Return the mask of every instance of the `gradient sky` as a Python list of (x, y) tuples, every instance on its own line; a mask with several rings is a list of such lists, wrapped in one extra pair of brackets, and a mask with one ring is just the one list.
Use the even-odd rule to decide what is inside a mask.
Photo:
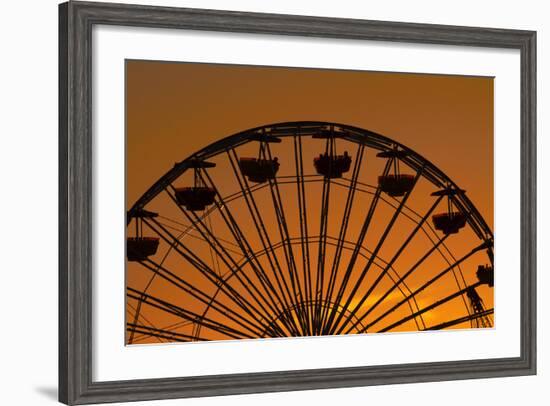
[[(127, 209), (131, 206), (150, 186), (177, 162), (216, 140), (252, 127), (286, 121), (326, 121), (347, 124), (380, 133), (411, 148), (433, 163), (464, 189), (492, 229), (493, 222), (493, 78), (333, 70), (139, 61), (126, 61), (127, 149)], [(145, 284), (146, 277), (137, 275), (128, 267), (128, 283), (138, 286)], [(492, 307), (492, 292), (483, 292), (491, 297), (485, 303)]]

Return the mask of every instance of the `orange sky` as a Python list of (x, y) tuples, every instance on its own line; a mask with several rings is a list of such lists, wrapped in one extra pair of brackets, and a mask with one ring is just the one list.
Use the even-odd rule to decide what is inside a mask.
[[(493, 78), (331, 70), (139, 61), (126, 61), (127, 149), (127, 209), (131, 206), (157, 179), (190, 154), (219, 139), (252, 127), (286, 121), (324, 121), (342, 123), (378, 132), (411, 148), (433, 163), (465, 190), (491, 228), (493, 224)], [(140, 265), (130, 264), (128, 268), (128, 285), (141, 290), (150, 276), (135, 268)], [(167, 325), (175, 320), (152, 310), (148, 319), (153, 323)], [(471, 247), (473, 239), (464, 237), (450, 246), (457, 251)], [(492, 307), (492, 291), (481, 287), (487, 307)], [(156, 288), (175, 300), (184, 301), (167, 287)], [(420, 244), (415, 252), (403, 256), (413, 261), (425, 247)], [(399, 241), (397, 237), (388, 242), (387, 256)], [(427, 197), (417, 199), (418, 205), (423, 207), (434, 199)], [(283, 156), (290, 151), (281, 146), (277, 153)], [(177, 259), (166, 262), (177, 268)], [(426, 189), (425, 196), (429, 196), (428, 185), (418, 187)], [(158, 342), (152, 338), (141, 342)], [(374, 225), (374, 232), (383, 225)], [(128, 308), (129, 316), (136, 311)], [(353, 226), (349, 233), (357, 233)], [(429, 304), (429, 297), (421, 299)], [(149, 319), (157, 317), (158, 323)]]

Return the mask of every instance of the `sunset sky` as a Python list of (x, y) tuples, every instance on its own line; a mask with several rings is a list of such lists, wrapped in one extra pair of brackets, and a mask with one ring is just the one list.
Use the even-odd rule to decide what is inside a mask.
[[(367, 129), (384, 135), (412, 149), (434, 164), (465, 190), (489, 226), (493, 228), (493, 78), (333, 70), (141, 61), (126, 61), (126, 150), (127, 210), (156, 181), (177, 162), (219, 139), (249, 128), (280, 122), (297, 121), (322, 121), (340, 123)], [(139, 264), (129, 263), (127, 271), (128, 286), (140, 291), (148, 284), (151, 274), (139, 269)], [(156, 327), (177, 325), (177, 319), (151, 309), (142, 311), (143, 322)], [(465, 233), (449, 243), (451, 251), (458, 257), (476, 245), (475, 238)], [(171, 287), (155, 282), (151, 285), (156, 293), (185, 308), (186, 300)], [(411, 195), (411, 204), (417, 208), (425, 207), (433, 200), (427, 183), (418, 186), (418, 196)], [(403, 255), (403, 270), (424, 253), (427, 245), (419, 242), (416, 248)], [(475, 265), (488, 262), (482, 255), (466, 264), (463, 270), (467, 281), (475, 283)], [(168, 202), (151, 202), (151, 207), (172, 218), (180, 216), (174, 208), (167, 208)], [(455, 318), (465, 313), (459, 302), (445, 314), (432, 314), (433, 319)], [(373, 158), (367, 166), (372, 172), (365, 181), (377, 178), (383, 163)], [(398, 235), (388, 240), (386, 251), (381, 251), (386, 261), (401, 240)], [(231, 187), (220, 162), (216, 172), (221, 186), (230, 191)], [(489, 309), (493, 302), (492, 289), (481, 287), (478, 291)], [(282, 161), (281, 171), (284, 175), (284, 157), (292, 152), (284, 142), (275, 151)], [(165, 263), (175, 270), (182, 264), (171, 253)], [(129, 299), (127, 313), (128, 319), (136, 314), (136, 303)], [(322, 151), (314, 144), (305, 144), (312, 157)], [(435, 260), (425, 263), (434, 272), (443, 265)], [(437, 288), (442, 294), (458, 290), (455, 285)], [(428, 271), (410, 281), (413, 286), (428, 277)], [(423, 296), (420, 307), (435, 301)], [(354, 236), (360, 225), (353, 224), (349, 233)], [(178, 327), (176, 331), (190, 333), (191, 327)], [(146, 336), (140, 343), (161, 341)], [(196, 250), (206, 255), (206, 248), (196, 245)], [(362, 212), (358, 208), (354, 215), (362, 221)], [(373, 234), (384, 225), (375, 224)], [(162, 245), (157, 256), (167, 252)], [(191, 177), (182, 177), (181, 183), (190, 181)], [(288, 203), (288, 210), (292, 213), (294, 203)], [(290, 224), (292, 234), (299, 228)], [(191, 278), (190, 283), (203, 283)], [(335, 196), (334, 207), (340, 204)], [(318, 203), (312, 203), (312, 213)], [(410, 323), (405, 329), (415, 329)], [(369, 201), (365, 196), (364, 208)], [(410, 226), (403, 224), (403, 230)]]

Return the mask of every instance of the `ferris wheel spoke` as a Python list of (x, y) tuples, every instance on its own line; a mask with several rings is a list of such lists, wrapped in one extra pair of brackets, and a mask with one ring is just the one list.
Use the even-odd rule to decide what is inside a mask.
[[(293, 249), (290, 243), (291, 238), (285, 214), (283, 202), (279, 186), (279, 182), (275, 176), (273, 179), (268, 179), (274, 208), (277, 216), (277, 221), (286, 259), (290, 274), (290, 278), (295, 296), (297, 292), (295, 289), (297, 286), (300, 300), (303, 296), (300, 284), (296, 274), (297, 272), (296, 262)], [(271, 160), (273, 158), (268, 144), (266, 149), (267, 153), (267, 157)]]
[[(341, 303), (344, 294), (355, 264), (359, 255), (362, 246), (378, 203), (382, 191), (380, 187), (378, 186), (372, 198), (370, 206), (364, 221), (351, 256), (338, 291), (335, 302), (337, 303)], [(325, 324), (325, 331), (328, 332), (333, 324), (334, 317), (336, 317), (337, 310), (333, 307)], [(391, 161), (388, 159), (383, 171), (383, 176), (387, 175), (391, 167)], [(345, 313), (345, 309), (340, 314), (340, 315)]]
[[(159, 329), (167, 330), (171, 330), (171, 331), (184, 327), (188, 325), (192, 325), (193, 323), (189, 321), (182, 321), (178, 323), (177, 323), (167, 326), (162, 327)], [(138, 343), (147, 339), (149, 337), (146, 335), (139, 335), (134, 341), (134, 343)], [(149, 323), (149, 327), (155, 328), (159, 328)], [(159, 338), (157, 338), (158, 341), (162, 343), (163, 341)]]
[[(172, 224), (162, 223), (168, 228), (170, 228), (181, 233), (181, 235), (188, 235), (193, 238), (202, 239), (201, 237), (193, 234), (195, 224), (187, 225), (167, 217), (158, 215), (160, 216), (157, 217)], [(234, 251), (239, 248), (239, 245), (227, 239), (218, 236), (217, 239), (223, 242), (228, 246), (232, 247), (234, 253), (238, 253), (238, 251)], [(214, 211), (214, 207), (207, 210), (206, 209), (204, 213), (200, 218), (208, 220), (206, 221), (211, 221), (210, 214)], [(184, 227), (183, 231), (180, 227)]]
[[(187, 339), (182, 339), (175, 335), (170, 335), (166, 334), (166, 335), (160, 333), (156, 333), (150, 330), (144, 330), (137, 327), (126, 327), (126, 331), (132, 334), (138, 334), (144, 338), (153, 337), (157, 339), (160, 343), (169, 342), (188, 342), (193, 340)], [(128, 344), (137, 344), (135, 341)]]
[[(392, 282), (394, 287), (399, 290), (401, 294), (405, 297), (412, 293), (406, 283), (403, 281), (399, 283), (399, 276), (396, 274), (394, 269), (391, 266), (388, 273), (386, 274)], [(362, 246), (359, 256), (366, 260), (370, 258), (371, 253)], [(409, 302), (409, 307), (412, 313), (414, 310), (412, 305), (413, 303), (418, 311), (419, 308), (414, 297), (412, 297)], [(378, 268), (383, 269), (387, 263), (380, 259), (383, 264), (375, 264)], [(349, 250), (354, 249), (349, 247), (344, 246), (344, 249)], [(358, 321), (357, 326), (363, 327), (362, 323)], [(405, 292), (401, 286), (402, 285), (407, 292)], [(390, 273), (392, 272), (396, 275), (394, 276)], [(353, 320), (357, 319), (357, 315)], [(420, 316), (421, 322), (422, 320), (422, 316)], [(332, 245), (336, 246), (336, 244), (332, 244)], [(327, 334), (324, 331), (323, 334)], [(338, 307), (341, 309), (341, 306)], [(345, 242), (348, 243), (348, 241)], [(362, 252), (365, 251), (365, 253)]]
[[(142, 301), (141, 303), (141, 299), (138, 303), (136, 308), (134, 308), (133, 321), (136, 324), (140, 316)], [(134, 342), (134, 338), (135, 334), (134, 332), (131, 332), (129, 337), (128, 339), (128, 343), (131, 344)]]
[[(297, 303), (302, 303), (304, 299), (304, 295), (297, 273), (297, 267), (292, 245), (290, 242), (291, 239), (287, 223), (282, 199), (278, 183), (277, 176), (272, 179), (268, 179), (274, 208), (278, 220), (277, 222), (283, 250), (290, 279), (292, 291)], [(297, 308), (298, 316), (301, 326), (301, 333), (304, 334), (307, 330), (307, 322), (301, 307)], [(273, 157), (268, 143), (265, 150), (270, 161)]]
[[(448, 236), (447, 234), (440, 239), (411, 267), (399, 278), (396, 285), (392, 286), (371, 306), (367, 310), (358, 320), (362, 322), (381, 304), (393, 293), (397, 286), (406, 283), (407, 278), (413, 274), (420, 266), (427, 259), (436, 251), (439, 251), (439, 247), (442, 245)], [(409, 291), (409, 294), (402, 300), (401, 304), (409, 302), (412, 300), (415, 301), (416, 293)], [(456, 261), (453, 263), (448, 263), (450, 269), (454, 269), (455, 266), (459, 266), (462, 261)], [(370, 328), (370, 325), (366, 326)]]
[(442, 305), (466, 293), (470, 289), (474, 289), (482, 284), (482, 282), (478, 282), (439, 300), (424, 308), (395, 322), (392, 324), (378, 331), (379, 332), (385, 332), (389, 331), (418, 316), (429, 311), (433, 310)]
[[(271, 266), (275, 281), (278, 287), (280, 295), (275, 291), (274, 293), (280, 302), (284, 304), (286, 308), (290, 308), (296, 304), (288, 286), (278, 259), (273, 250), (273, 245), (269, 237), (267, 230), (263, 221), (253, 194), (250, 192), (250, 188), (246, 178), (235, 162), (239, 162), (236, 150), (232, 149), (226, 153), (240, 187), (249, 212), (254, 224), (260, 240), (266, 252), (266, 257)], [(293, 335), (299, 335), (299, 328), (294, 319), (291, 319), (287, 327), (291, 330)]]
[(318, 248), (317, 275), (315, 287), (315, 301), (313, 335), (319, 334), (320, 326), (321, 309), (323, 293), (324, 277), (325, 260), (327, 236), (329, 200), (330, 194), (330, 180), (329, 176), (324, 178), (322, 193), (320, 216), (320, 227)]
[[(381, 272), (365, 294), (358, 303), (357, 308), (360, 308), (366, 301), (384, 277), (389, 271), (393, 265), (416, 235), (441, 201), (444, 196), (439, 196), (426, 213), (420, 220), (404, 242), (399, 248), (392, 258)], [(436, 243), (408, 272), (404, 274), (403, 278), (399, 278), (398, 284), (404, 283), (404, 281), (408, 275), (414, 271), (424, 260), (428, 258), (439, 245), (443, 243), (447, 236), (446, 235)], [(360, 317), (347, 330), (345, 334), (349, 333), (375, 309), (377, 305), (381, 302), (394, 290), (396, 285), (394, 285), (390, 291), (383, 296)], [(343, 327), (342, 326), (337, 332), (337, 335), (343, 331)]]
[[(134, 323), (137, 323), (140, 319), (145, 323), (150, 324), (148, 325), (154, 328), (157, 327), (152, 323), (140, 312), (141, 304), (141, 300), (138, 301), (138, 305), (137, 307), (132, 305), (128, 300), (126, 304), (130, 309), (134, 310), (134, 313), (132, 318)], [(130, 333), (130, 337), (128, 340), (128, 344), (131, 344), (140, 340), (140, 337), (135, 337), (134, 333)], [(157, 338), (157, 341), (161, 342), (163, 341)], [(129, 312), (130, 314), (131, 316), (131, 312)]]
[[(440, 272), (435, 276), (418, 288), (410, 295), (406, 298), (396, 304), (366, 326), (366, 327), (361, 333), (375, 325), (386, 317), (393, 312), (403, 304), (412, 297), (414, 297), (434, 283), (453, 269), (469, 258), (473, 255), (486, 247), (488, 243), (484, 242), (476, 247), (459, 259)], [(386, 293), (383, 297), (387, 297)]]
[[(214, 182), (206, 170), (204, 173), (205, 177), (201, 178), (203, 182), (213, 189), (218, 197), (214, 202), (223, 220), (236, 242), (236, 244), (241, 250), (243, 257), (243, 261), (237, 265), (239, 269), (243, 268), (246, 264), (250, 264), (250, 266), (266, 292), (271, 291), (277, 298), (277, 293), (272, 283), (256, 255), (254, 255), (250, 244), (245, 235), (236, 221), (234, 216), (231, 212), (228, 205), (226, 204)], [(264, 297), (271, 301), (267, 304), (273, 313), (276, 313), (277, 304), (275, 300), (270, 294)], [(279, 325), (273, 328), (276, 328), (282, 336), (284, 334)]]
[(206, 341), (206, 340), (182, 333), (178, 333), (172, 330), (167, 330), (156, 328), (146, 326), (133, 323), (127, 323), (127, 331), (150, 336), (155, 337), (166, 339), (170, 341), (184, 342), (193, 341)]
[[(258, 319), (254, 317), (252, 321), (244, 317), (219, 301), (214, 297), (196, 287), (179, 277), (173, 272), (149, 259), (146, 263), (144, 260), (141, 264), (174, 286), (198, 300), (209, 308), (211, 308), (220, 314), (238, 324), (253, 334), (257, 334), (267, 327)], [(151, 264), (150, 266), (147, 262)]]
[(307, 213), (307, 205), (303, 165), (302, 138), (298, 135), (299, 129), (293, 137), (294, 145), (294, 152), (296, 175), (297, 183), (296, 181), (297, 188), (299, 211), (300, 235), (301, 240), (302, 262), (303, 279), (304, 279), (306, 302), (307, 332), (308, 336), (313, 334), (311, 307), (311, 303), (313, 298), (313, 291), (311, 277), (311, 269), (309, 245)]
[[(265, 306), (269, 307), (272, 311), (276, 311), (272, 304), (267, 301), (268, 295), (261, 291), (245, 272), (240, 272), (243, 268), (228, 252), (222, 249), (221, 254), (220, 251), (215, 248), (217, 240), (208, 228), (204, 226), (196, 214), (193, 213), (199, 225), (201, 225), (207, 235), (204, 236), (211, 242), (211, 246), (219, 257), (220, 256), (222, 260), (230, 271), (231, 272), (236, 275), (237, 279), (246, 290), (267, 315), (270, 315), (269, 311)], [(269, 292), (264, 284), (262, 279), (259, 279), (266, 293)], [(249, 263), (249, 264), (254, 270), (253, 263)], [(199, 229), (200, 233), (204, 231)]]
[(243, 338), (255, 338), (255, 337), (240, 331), (234, 329), (224, 324), (193, 312), (161, 299), (149, 294), (144, 294), (141, 292), (132, 288), (127, 288), (128, 291), (127, 296), (134, 299), (138, 299), (138, 295), (143, 295), (143, 304), (147, 305), (189, 321), (201, 326), (236, 339)]
[[(216, 237), (212, 233), (195, 212), (191, 212), (194, 219), (184, 210), (180, 208), (186, 217), (195, 224), (197, 230), (209, 244), (210, 246), (231, 272), (237, 272), (241, 270), (238, 263), (222, 244), (220, 244)], [(240, 276), (237, 276), (237, 279), (247, 291), (256, 301), (261, 307), (265, 310), (259, 298), (265, 299), (266, 295), (261, 292), (256, 286), (245, 272), (241, 274), (247, 283), (244, 283)], [(169, 193), (173, 200), (175, 201), (175, 197)], [(252, 289), (257, 294), (252, 293), (251, 288)]]
[(474, 313), (463, 317), (448, 321), (435, 325), (425, 328), (425, 330), (439, 330), (454, 326), (463, 323), (480, 319), (489, 316), (494, 313), (494, 308), (490, 308), (478, 313)]
[[(208, 243), (208, 241), (201, 236), (203, 235), (196, 235), (194, 232), (190, 231), (185, 232), (179, 228), (167, 223), (158, 221), (158, 222), (168, 229), (170, 229), (182, 235), (185, 235), (196, 240), (200, 240), (200, 241)], [(234, 244), (232, 242), (222, 239), (218, 237), (217, 239), (220, 244), (226, 244), (225, 249), (229, 252), (237, 255), (241, 255), (241, 252), (234, 248)], [(208, 225), (210, 229), (212, 228), (210, 220)], [(240, 248), (237, 245), (236, 248)]]
[[(349, 313), (349, 315), (345, 315), (345, 311), (347, 311), (360, 286), (367, 274), (374, 260), (389, 234), (407, 201), (411, 194), (423, 171), (422, 167), (417, 173), (414, 179), (412, 186), (401, 200), (390, 221), (386, 227), (383, 233), (359, 277), (348, 298), (343, 306), (344, 310), (338, 317), (329, 330), (329, 334), (333, 334), (343, 317), (345, 317), (339, 329), (341, 331), (348, 324), (352, 321), (360, 307), (359, 303), (355, 305), (353, 309)], [(364, 302), (364, 299), (361, 303), (361, 306)]]
[[(225, 295), (232, 299), (239, 307), (252, 316), (252, 312), (263, 318), (270, 319), (270, 313), (263, 308), (260, 302), (258, 305), (262, 308), (263, 312), (240, 294), (197, 256), (187, 247), (180, 242), (178, 238), (173, 235), (154, 219), (150, 219), (164, 232), (159, 231), (155, 226), (146, 222), (150, 228), (156, 232), (159, 236), (190, 264), (197, 270), (211, 283), (215, 286), (219, 286)], [(233, 269), (232, 273), (239, 279), (239, 273)], [(255, 301), (259, 300), (255, 297)]]
[[(235, 176), (238, 182), (248, 210), (254, 224), (274, 277), (277, 288), (274, 287), (269, 278), (265, 277), (271, 288), (268, 294), (275, 307), (274, 314), (277, 315), (277, 308), (282, 303), (289, 308), (289, 300), (292, 304), (292, 296), (289, 289), (281, 267), (275, 252), (275, 248), (270, 239), (260, 213), (250, 186), (245, 176), (235, 163), (238, 162), (238, 157), (234, 149), (226, 152)], [(278, 318), (275, 317), (274, 320), (283, 324), (290, 333), (290, 335), (299, 335), (299, 329), (294, 319)], [(259, 258), (255, 258), (257, 262)]]
[[(403, 283), (404, 289), (396, 282), (400, 279), (394, 269), (390, 268), (395, 275), (392, 275), (392, 272), (387, 272), (386, 275), (391, 281), (393, 284), (399, 291), (404, 298), (408, 297), (412, 292), (409, 288), (406, 283)], [(411, 297), (407, 302), (410, 312), (412, 313), (420, 309), (417, 302), (415, 297)], [(413, 319), (418, 330), (421, 330), (426, 327), (424, 320), (422, 315), (419, 316), (420, 324), (416, 318)], [(364, 326), (361, 322), (357, 323), (358, 319), (356, 315), (356, 319), (354, 321), (354, 325)], [(422, 324), (422, 327), (419, 325)]]
[(328, 160), (328, 175), (323, 176), (323, 181), (319, 225), (320, 229), (319, 234), (316, 282), (315, 287), (315, 300), (313, 320), (313, 334), (318, 335), (321, 331), (321, 315), (323, 311), (324, 276), (326, 255), (327, 233), (329, 218), (330, 195), (332, 166), (335, 165), (333, 157), (336, 155), (334, 133), (334, 128), (331, 126), (330, 134), (326, 139), (324, 156), (332, 158)]
[(221, 280), (219, 275), (191, 250), (181, 242), (179, 236), (178, 238), (159, 222), (152, 218), (153, 219), (143, 221), (148, 225), (148, 227), (152, 230), (169, 245), (169, 247), (177, 253), (204, 276), (216, 286), (215, 280)]
[[(353, 203), (361, 165), (364, 153), (364, 145), (360, 144), (358, 148), (357, 155), (352, 173), (344, 210), (342, 217), (342, 222), (338, 236), (335, 252), (330, 274), (326, 297), (326, 301), (330, 302), (332, 298), (334, 287), (343, 249)], [(329, 309), (326, 305), (321, 316), (321, 325), (325, 326), (327, 316)], [(323, 326), (323, 333), (325, 332)]]

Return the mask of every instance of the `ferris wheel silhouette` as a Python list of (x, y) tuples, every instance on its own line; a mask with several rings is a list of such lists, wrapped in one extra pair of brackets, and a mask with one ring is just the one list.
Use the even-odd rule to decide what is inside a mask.
[(493, 327), (493, 232), (462, 188), (421, 155), (394, 140), (368, 130), (336, 123), (302, 121), (272, 124), (243, 131), (213, 143), (173, 166), (133, 204), (127, 214), (127, 343), (139, 343), (287, 337)]

